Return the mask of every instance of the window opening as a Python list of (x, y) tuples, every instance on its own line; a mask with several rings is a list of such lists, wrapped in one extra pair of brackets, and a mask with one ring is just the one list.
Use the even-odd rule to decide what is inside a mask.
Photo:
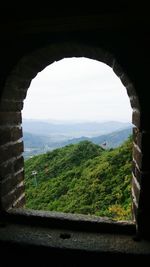
[(55, 211), (69, 213), (85, 214), (108, 217), (115, 220), (128, 220), (132, 219), (131, 210), (131, 185), (132, 139), (131, 109), (126, 90), (119, 79), (107, 65), (98, 61), (85, 58), (65, 58), (48, 66), (33, 79), (26, 98), (24, 102), (23, 117), (23, 129), (25, 168), (25, 183), (26, 203), (25, 207), (30, 209)]

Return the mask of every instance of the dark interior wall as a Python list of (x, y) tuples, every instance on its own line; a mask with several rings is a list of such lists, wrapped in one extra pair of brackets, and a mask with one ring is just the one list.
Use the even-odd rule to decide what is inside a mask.
[[(97, 46), (105, 49), (112, 53), (117, 60), (131, 79), (139, 93), (142, 102), (143, 92), (145, 89), (144, 83), (146, 83), (148, 79), (148, 56), (149, 38), (148, 34), (149, 30), (148, 17), (143, 13), (137, 12), (136, 8), (134, 9), (128, 6), (128, 8), (122, 4), (122, 6), (116, 6), (110, 5), (97, 9), (91, 8), (83, 10), (78, 9), (78, 10), (72, 8), (61, 12), (60, 10), (45, 10), (23, 13), (23, 10), (21, 11), (10, 12), (6, 11), (1, 18), (1, 49), (0, 53), (1, 59), (1, 70), (3, 75), (1, 79), (1, 83), (4, 83), (5, 78), (17, 63), (20, 58), (34, 50), (52, 43), (68, 42), (69, 41)], [(143, 81), (143, 75), (145, 76)]]
[[(71, 49), (70, 44), (74, 44), (78, 46), (87, 46), (93, 49), (93, 57), (95, 58), (95, 49), (101, 49), (110, 53), (122, 69), (115, 67), (115, 72), (120, 76), (122, 72), (129, 78), (129, 94), (132, 95), (133, 115), (133, 123), (135, 126), (134, 132), (133, 173), (137, 181), (133, 180), (134, 197), (136, 198), (135, 205), (133, 201), (133, 207), (139, 231), (144, 236), (150, 236), (149, 223), (150, 225), (150, 213), (149, 198), (150, 176), (149, 156), (150, 144), (150, 129), (149, 80), (149, 64), (150, 56), (149, 52), (150, 42), (150, 19), (147, 8), (144, 6), (135, 5), (127, 1), (123, 1), (119, 4), (102, 4), (100, 8), (88, 6), (81, 8), (71, 7), (64, 10), (55, 8), (47, 9), (40, 8), (33, 11), (27, 8), (13, 9), (10, 7), (1, 9), (0, 26), (1, 41), (0, 44), (0, 67), (1, 71), (0, 82), (0, 88), (1, 98), (2, 100), (7, 79), (23, 57), (27, 57), (38, 50), (51, 45), (55, 46), (59, 45), (68, 44), (68, 48), (73, 54), (73, 49)], [(4, 126), (7, 119), (4, 106), (0, 105), (1, 114), (0, 115), (0, 123)], [(66, 57), (66, 49), (61, 49), (61, 57)], [(78, 55), (84, 56), (84, 50), (78, 50)], [(18, 140), (22, 133), (18, 132), (14, 134)], [(14, 120), (21, 121), (18, 113)], [(21, 144), (16, 150), (22, 151)], [(1, 153), (1, 160), (3, 165), (3, 153)], [(111, 57), (108, 56), (107, 62), (111, 61)], [(39, 69), (45, 66), (41, 63)], [(126, 79), (122, 79), (126, 86)], [(2, 145), (4, 140), (1, 134)], [(13, 113), (8, 116), (13, 118)], [(137, 188), (137, 182), (140, 186), (140, 188)], [(18, 181), (22, 178), (17, 176)], [(1, 182), (1, 193), (3, 188)], [(3, 177), (4, 170), (1, 174)], [(21, 105), (18, 109), (22, 109)], [(23, 164), (20, 158), (21, 163), (16, 164)], [(92, 57), (91, 51), (90, 56)]]

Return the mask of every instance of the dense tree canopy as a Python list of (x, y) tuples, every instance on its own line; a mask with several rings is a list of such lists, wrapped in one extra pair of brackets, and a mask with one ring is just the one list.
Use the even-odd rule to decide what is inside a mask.
[[(89, 214), (93, 215), (110, 217), (115, 220), (127, 220), (131, 219), (131, 172), (132, 150), (132, 140), (131, 136), (123, 145), (115, 149), (105, 150), (99, 146), (89, 141), (83, 141), (77, 144), (72, 144), (32, 158), (25, 161), (25, 173), (26, 203), (26, 208), (40, 210), (59, 211), (69, 213)], [(37, 175), (32, 175), (33, 171), (37, 171)]]

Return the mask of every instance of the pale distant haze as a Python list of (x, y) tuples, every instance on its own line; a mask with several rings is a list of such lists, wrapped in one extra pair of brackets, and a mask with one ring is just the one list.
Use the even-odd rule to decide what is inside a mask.
[(110, 67), (105, 64), (98, 61), (85, 58), (68, 58), (55, 62), (47, 67), (33, 79), (28, 90), (27, 96), (24, 102), (23, 114), (23, 118), (28, 119), (63, 121), (79, 122), (84, 121), (95, 121), (99, 122), (108, 121), (114, 121), (131, 122), (131, 116), (132, 112), (126, 90), (119, 79)]

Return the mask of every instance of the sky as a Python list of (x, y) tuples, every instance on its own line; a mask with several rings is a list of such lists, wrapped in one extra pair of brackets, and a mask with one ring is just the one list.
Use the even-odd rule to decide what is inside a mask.
[(98, 61), (86, 58), (66, 58), (53, 63), (37, 74), (37, 75), (32, 81), (27, 93), (27, 96), (24, 102), (23, 114), (23, 118), (29, 119), (65, 121), (75, 122), (88, 121), (100, 122), (105, 121), (114, 121), (131, 122), (131, 117), (132, 111), (126, 90), (119, 79), (110, 67), (105, 64)]

